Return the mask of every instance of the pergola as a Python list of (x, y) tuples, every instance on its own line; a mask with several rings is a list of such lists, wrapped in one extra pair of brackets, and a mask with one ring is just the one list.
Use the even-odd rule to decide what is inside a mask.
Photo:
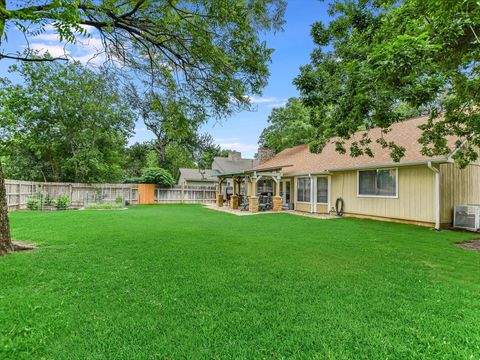
[(224, 173), (216, 175), (218, 179), (217, 190), (216, 203), (218, 207), (223, 207), (224, 199), (222, 191), (222, 184), (228, 179), (232, 179), (233, 187), (233, 193), (231, 197), (230, 206), (233, 209), (239, 209), (239, 203), (240, 187), (242, 183), (246, 183), (246, 190), (249, 203), (249, 212), (258, 212), (259, 208), (259, 198), (257, 190), (258, 188), (257, 184), (260, 180), (271, 179), (274, 183), (272, 205), (272, 211), (282, 211), (282, 198), (280, 192), (280, 186), (282, 174), (280, 171), (282, 167), (276, 167), (257, 170), (250, 170), (234, 173)]

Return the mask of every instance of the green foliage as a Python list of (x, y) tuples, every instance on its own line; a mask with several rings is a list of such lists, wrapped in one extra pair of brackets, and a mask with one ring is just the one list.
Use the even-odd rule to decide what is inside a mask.
[[(153, 143), (150, 141), (140, 143), (136, 143), (126, 148), (125, 151), (126, 160), (124, 164), (124, 175), (128, 178), (140, 177), (143, 169), (146, 168), (148, 163), (153, 162), (150, 158), (152, 153), (156, 154)], [(158, 155), (157, 160), (155, 166), (158, 166)]]
[(70, 205), (70, 200), (68, 196), (64, 195), (61, 195), (52, 201), (56, 209), (59, 210), (67, 210)]
[(58, 213), (11, 212), (13, 237), (39, 244), (41, 248), (33, 253), (10, 256), (0, 260), (1, 308), (0, 351), (1, 359), (212, 359), (426, 359), (445, 360), (478, 358), (480, 338), (480, 254), (459, 248), (453, 243), (478, 238), (478, 234), (447, 231), (436, 232), (423, 227), (350, 218), (325, 220), (283, 214), (260, 216), (234, 216), (190, 205), (136, 206), (126, 211), (74, 211)]
[(35, 195), (33, 196), (28, 197), (27, 202), (27, 208), (30, 210), (39, 210), (41, 207), (41, 198)]
[(138, 177), (130, 177), (125, 179), (124, 182), (124, 183), (129, 184), (138, 184), (143, 182), (143, 178), (140, 176)]
[[(35, 59), (35, 53), (28, 48), (29, 43), (44, 32), (51, 25), (64, 43), (74, 43), (90, 36), (85, 29), (85, 25), (95, 28), (95, 33), (104, 41), (107, 57), (135, 71), (136, 77), (160, 96), (164, 114), (183, 113), (176, 108), (179, 104), (188, 103), (189, 110), (198, 109), (213, 116), (225, 116), (236, 110), (250, 106), (247, 95), (259, 94), (266, 84), (269, 75), (268, 64), (273, 50), (267, 47), (263, 37), (264, 31), (281, 30), (286, 4), (285, 0), (251, 0), (247, 1), (229, 0), (188, 0), (172, 1), (150, 0), (106, 1), (82, 0), (55, 1), (26, 6), (20, 2), (15, 9), (7, 9), (5, 3), (0, 1), (0, 40), (9, 41), (3, 32), (15, 27), (25, 35), (27, 52), (18, 58)], [(0, 54), (0, 59), (8, 55)]]
[(259, 141), (259, 145), (273, 150), (277, 153), (287, 148), (302, 144), (306, 144), (313, 140), (316, 133), (315, 129), (310, 122), (309, 110), (303, 105), (301, 101), (295, 98), (291, 98), (284, 107), (273, 109), (268, 119), (270, 125), (262, 131)]
[[(330, 5), (331, 20), (328, 25), (317, 23), (312, 28), (312, 36), (317, 46), (311, 56), (311, 63), (301, 68), (301, 73), (295, 80), (303, 101), (312, 111), (311, 121), (317, 131), (317, 144), (321, 144), (333, 136), (347, 138), (355, 131), (376, 126), (386, 129), (392, 124), (414, 114), (427, 113), (431, 114), (431, 121), (422, 128), (423, 134), (420, 141), (423, 146), (422, 153), (429, 156), (445, 155), (451, 151), (447, 146), (446, 137), (455, 136), (468, 141), (465, 148), (455, 155), (462, 166), (477, 158), (478, 154), (473, 148), (480, 146), (480, 46), (480, 7), (476, 0), (454, 1), (419, 0), (387, 1), (334, 0)], [(392, 160), (399, 161), (403, 154), (403, 149), (392, 144)], [(369, 154), (367, 145), (350, 150), (354, 155)]]
[(105, 202), (101, 203), (91, 203), (86, 206), (86, 209), (91, 210), (105, 210), (122, 209), (123, 207), (122, 202), (121, 200), (119, 204), (118, 202), (112, 203)]
[(56, 63), (24, 63), (20, 66), (12, 66), (11, 71), (21, 76), (24, 84), (16, 85), (3, 79), (4, 86), (0, 87), (0, 147), (4, 145), (4, 152), (7, 157), (5, 168), (7, 176), (18, 179), (44, 181), (99, 182), (114, 182), (123, 178), (124, 147), (133, 129), (133, 115), (129, 107), (124, 101), (116, 77), (105, 70), (90, 70), (77, 63), (71, 63), (67, 65)]
[(196, 142), (195, 161), (199, 169), (210, 169), (213, 161), (215, 157), (224, 157), (228, 156), (230, 150), (225, 149), (221, 149), (220, 146), (215, 144), (213, 137), (209, 134), (204, 134), (197, 137)]
[(141, 179), (143, 183), (150, 184), (154, 184), (167, 187), (175, 184), (175, 181), (171, 174), (166, 170), (161, 168), (151, 167), (153, 168), (147, 168), (143, 170)]
[(122, 196), (118, 196), (115, 200), (115, 203), (118, 204), (123, 204), (123, 198)]

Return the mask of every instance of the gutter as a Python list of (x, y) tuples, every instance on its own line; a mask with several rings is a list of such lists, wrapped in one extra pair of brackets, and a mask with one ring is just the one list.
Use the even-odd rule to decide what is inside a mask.
[(367, 169), (383, 168), (396, 167), (410, 166), (419, 165), (427, 165), (430, 163), (447, 163), (452, 161), (448, 158), (437, 158), (439, 159), (425, 160), (418, 160), (401, 162), (401, 163), (397, 162), (377, 164), (369, 164), (349, 167), (341, 168), (328, 169), (329, 172), (346, 171), (350, 170)]
[(423, 160), (407, 161), (399, 163), (392, 162), (392, 163), (369, 164), (340, 168), (327, 169), (323, 171), (303, 173), (296, 173), (286, 174), (283, 176), (305, 176), (305, 177), (313, 175), (331, 175), (336, 172), (357, 170), (370, 169), (386, 168), (410, 166), (421, 165), (428, 165), (428, 163), (434, 163), (438, 164), (445, 163), (450, 163), (454, 161), (450, 158), (437, 158), (439, 159), (427, 160)]
[(435, 203), (434, 207), (435, 219), (435, 228), (436, 230), (440, 230), (440, 170), (432, 165), (432, 161), (427, 162), (427, 167), (434, 172), (435, 178)]

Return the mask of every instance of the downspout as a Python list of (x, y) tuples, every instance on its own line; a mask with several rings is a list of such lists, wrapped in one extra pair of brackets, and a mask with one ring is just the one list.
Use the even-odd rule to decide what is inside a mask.
[(440, 170), (437, 168), (433, 166), (431, 161), (430, 160), (427, 164), (428, 168), (434, 172), (435, 178), (435, 209), (434, 207), (435, 215), (435, 228), (436, 230), (440, 230)]

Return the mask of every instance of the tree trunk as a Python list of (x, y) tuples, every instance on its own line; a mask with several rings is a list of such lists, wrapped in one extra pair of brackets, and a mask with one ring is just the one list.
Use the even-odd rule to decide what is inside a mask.
[(0, 255), (4, 255), (9, 252), (13, 251), (13, 246), (11, 240), (8, 215), (7, 197), (6, 190), (1, 161), (0, 162)]

